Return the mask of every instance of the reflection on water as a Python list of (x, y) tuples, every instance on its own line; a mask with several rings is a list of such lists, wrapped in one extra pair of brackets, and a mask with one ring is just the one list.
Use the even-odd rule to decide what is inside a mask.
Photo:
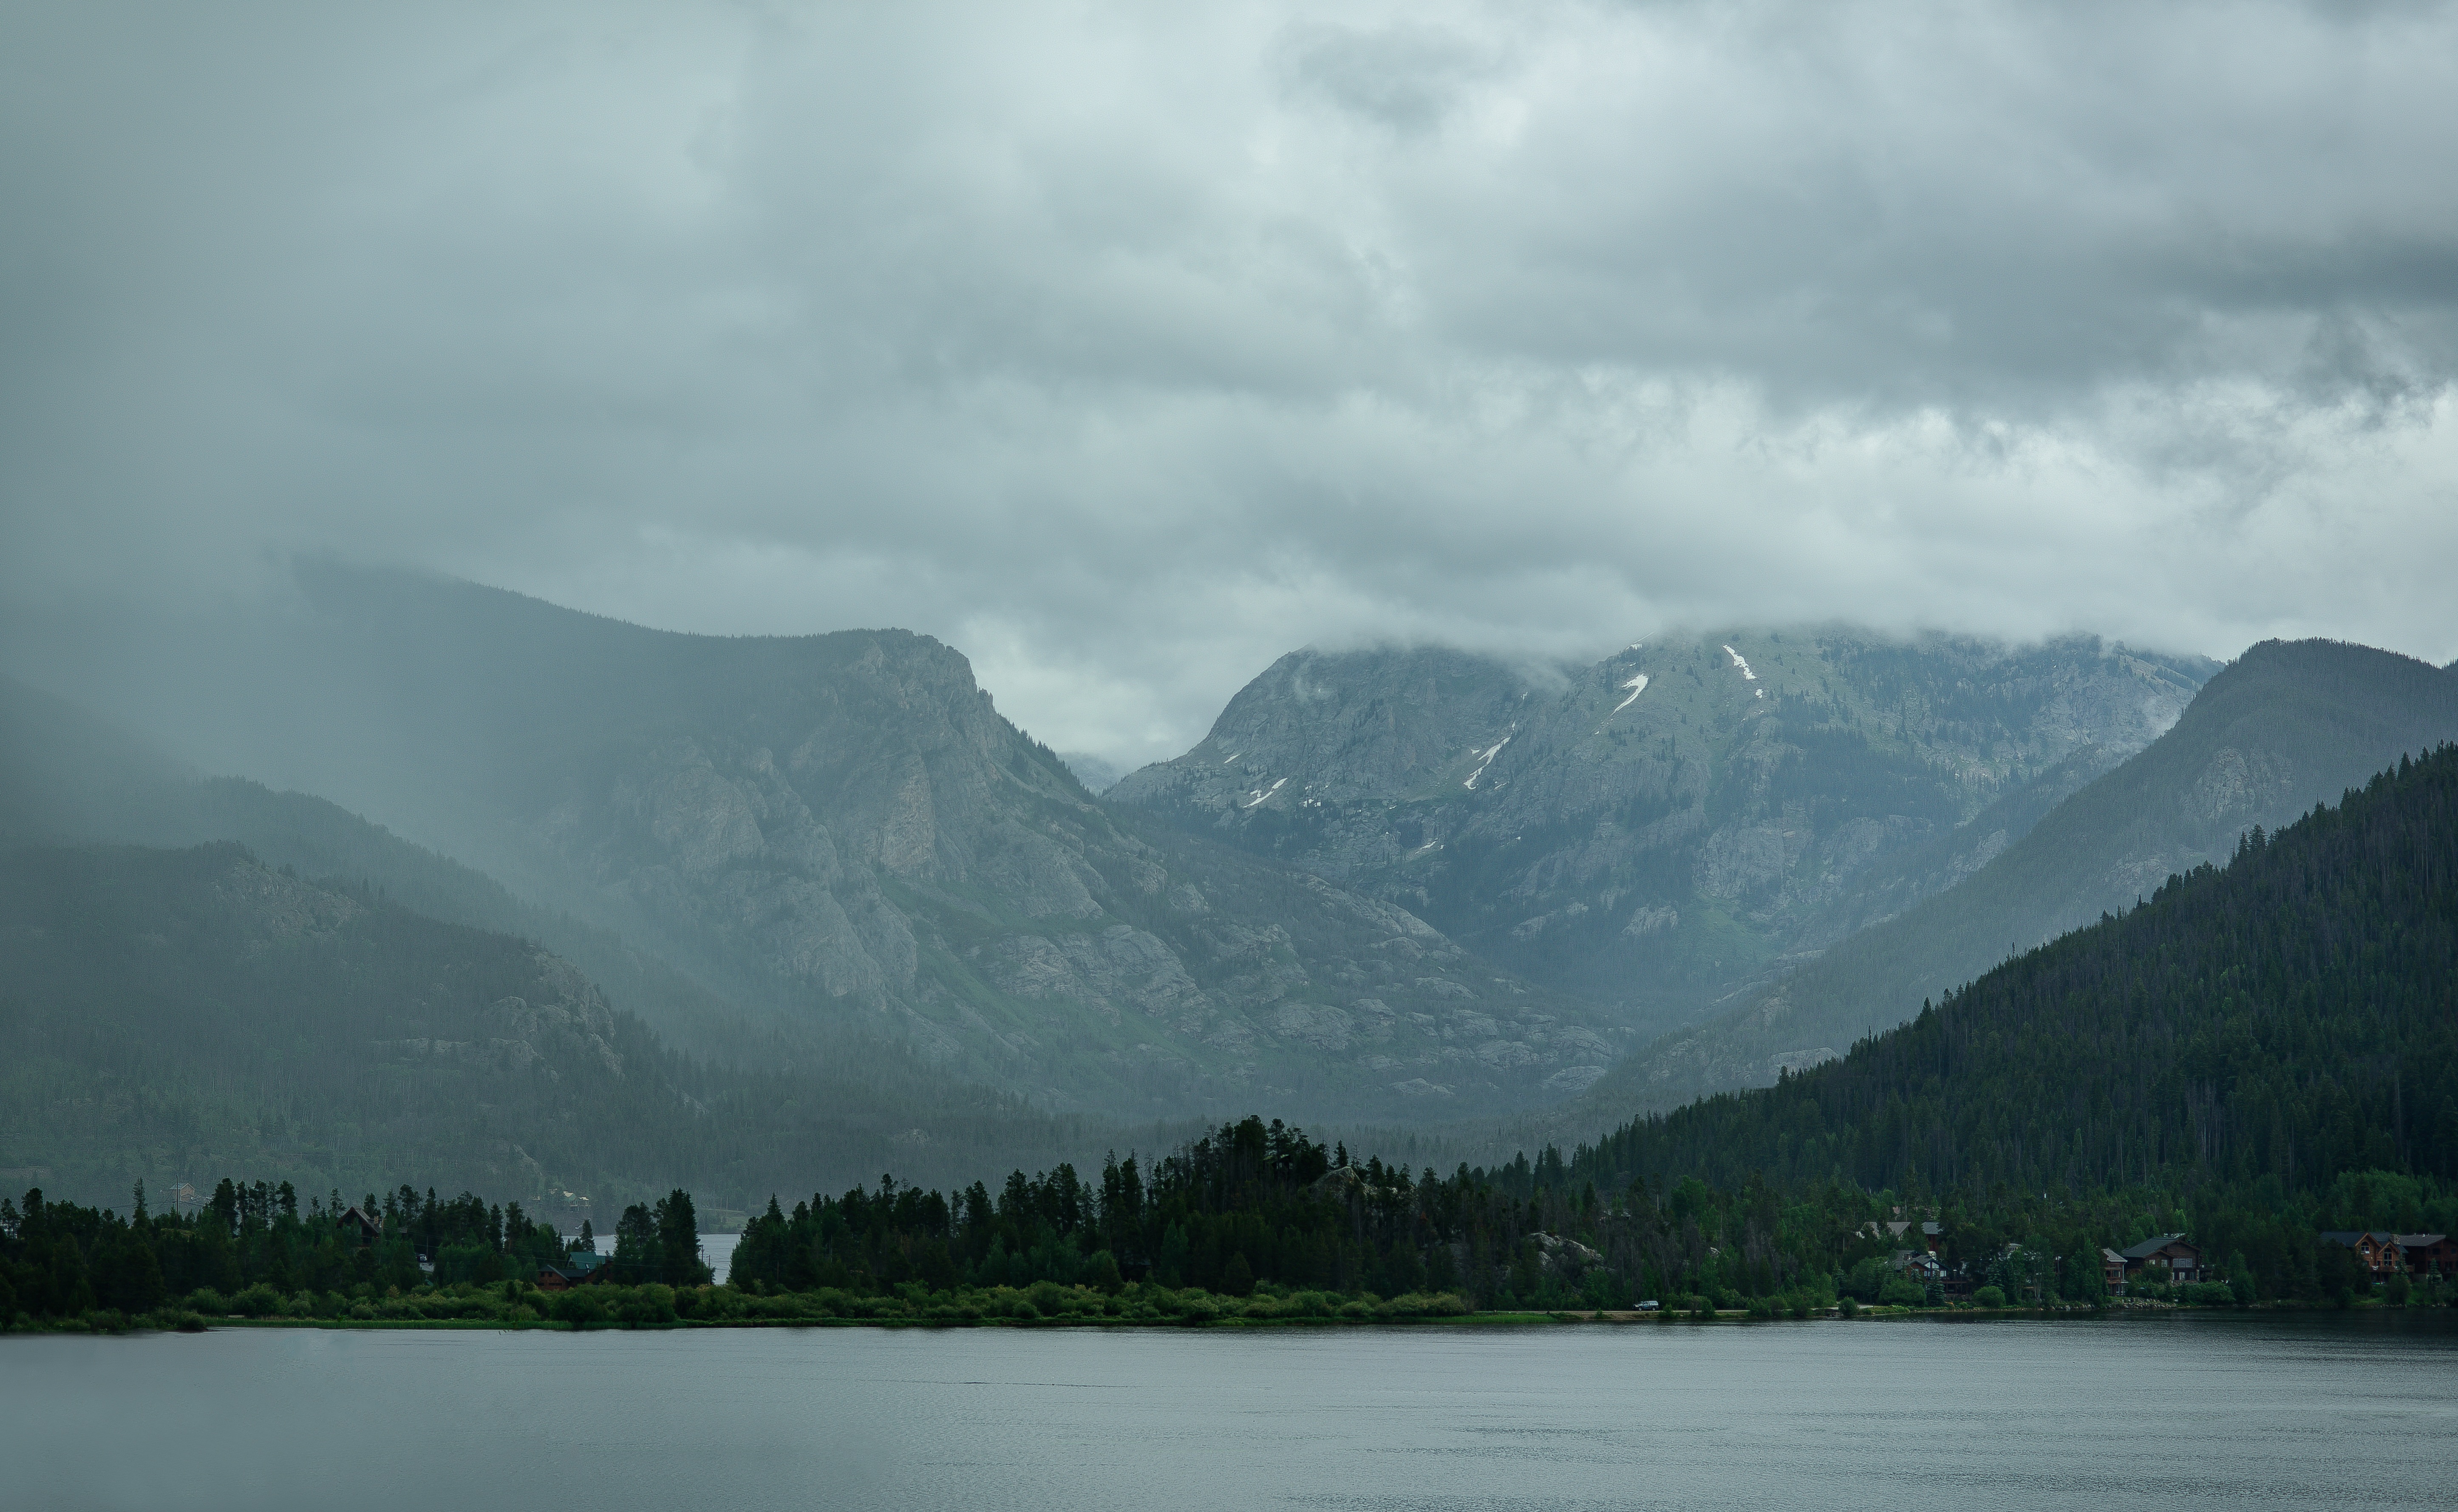
[(10, 1506), (385, 1509), (587, 1504), (595, 1512), (639, 1507), (1465, 1508), (1884, 1506), (1890, 1509), (2033, 1507), (2444, 1506), (2458, 1470), (2458, 1330), (2437, 1315), (1966, 1323), (1925, 1322), (1288, 1332), (815, 1331), (553, 1334), (229, 1331), (190, 1337), (0, 1339), (0, 1461)]

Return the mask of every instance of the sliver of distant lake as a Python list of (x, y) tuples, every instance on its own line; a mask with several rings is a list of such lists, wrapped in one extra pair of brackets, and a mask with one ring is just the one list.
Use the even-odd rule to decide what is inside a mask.
[(224, 1331), (199, 1336), (0, 1338), (0, 1501), (27, 1507), (306, 1509), (546, 1508), (1057, 1508), (1532, 1509), (1878, 1506), (1885, 1509), (2445, 1507), (2458, 1478), (2458, 1319), (2444, 1314), (2100, 1320), (1293, 1331), (850, 1330), (635, 1333)]

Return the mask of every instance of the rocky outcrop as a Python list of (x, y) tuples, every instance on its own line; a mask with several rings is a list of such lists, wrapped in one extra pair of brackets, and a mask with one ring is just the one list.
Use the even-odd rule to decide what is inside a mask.
[(1575, 1280), (1590, 1269), (1604, 1262), (1603, 1253), (1579, 1241), (1546, 1232), (1531, 1234), (1529, 1241), (1535, 1249), (1546, 1271), (1564, 1280)]
[(328, 938), (365, 911), (363, 905), (347, 895), (309, 883), (290, 874), (263, 866), (233, 846), (212, 883), (216, 896), (246, 922), (247, 949), (260, 953), (279, 942), (309, 938)]

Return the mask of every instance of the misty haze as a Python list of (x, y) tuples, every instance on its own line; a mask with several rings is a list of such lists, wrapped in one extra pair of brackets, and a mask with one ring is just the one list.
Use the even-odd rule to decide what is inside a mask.
[(2439, 1505), (2457, 1460), (2458, 1025), (2458, 3), (2048, 8), (1566, 3), (1135, 8), (0, 7), (0, 1452), (29, 1504), (107, 1507), (736, 1502), (756, 1506), (2016, 1504)]

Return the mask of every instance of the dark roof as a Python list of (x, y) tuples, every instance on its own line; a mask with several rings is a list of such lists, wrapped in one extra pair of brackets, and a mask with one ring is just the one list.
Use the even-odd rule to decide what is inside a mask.
[(2319, 1238), (2351, 1248), (2367, 1238), (2385, 1243), (2395, 1242), (2392, 1235), (2387, 1232), (2379, 1231), (2330, 1231), (2320, 1233)]
[(2440, 1233), (2413, 1233), (2394, 1235), (2394, 1240), (2401, 1248), (2421, 1248), (2432, 1246), (2444, 1242), (2448, 1236)]
[(2198, 1248), (2186, 1243), (2182, 1234), (2167, 1234), (2153, 1237), (2121, 1251), (2122, 1257), (2131, 1260), (2147, 1258), (2171, 1246), (2183, 1244), (2187, 1248)]

